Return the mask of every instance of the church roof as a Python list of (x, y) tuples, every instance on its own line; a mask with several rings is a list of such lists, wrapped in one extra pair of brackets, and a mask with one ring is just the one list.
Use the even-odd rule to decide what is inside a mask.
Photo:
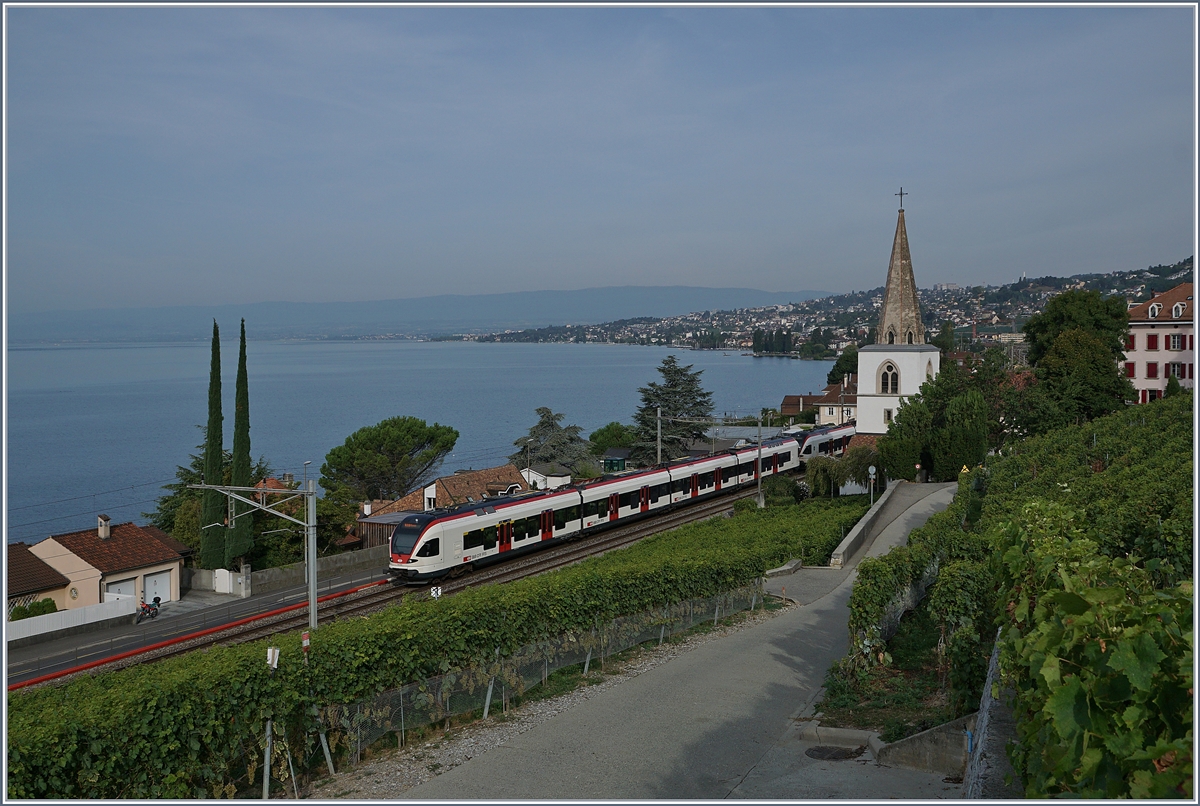
[(921, 315), (905, 224), (904, 210), (900, 207), (877, 334), (877, 343), (889, 344), (889, 333), (894, 344), (910, 344), (908, 337), (911, 332), (912, 344), (925, 344), (925, 330)]

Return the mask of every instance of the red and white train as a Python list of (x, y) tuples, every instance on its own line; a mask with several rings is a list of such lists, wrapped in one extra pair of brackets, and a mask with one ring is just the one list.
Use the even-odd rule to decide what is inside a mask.
[[(664, 510), (686, 506), (755, 482), (759, 476), (757, 444), (706, 457), (683, 459), (650, 469), (592, 480), (546, 492), (494, 499), (447, 510), (393, 513), (362, 519), (370, 523), (392, 524), (389, 572), (396, 581), (423, 581), (517, 556), (547, 543), (586, 535)], [(762, 443), (762, 478), (798, 468), (803, 461), (816, 455), (841, 454), (855, 432), (853, 423), (789, 435)]]

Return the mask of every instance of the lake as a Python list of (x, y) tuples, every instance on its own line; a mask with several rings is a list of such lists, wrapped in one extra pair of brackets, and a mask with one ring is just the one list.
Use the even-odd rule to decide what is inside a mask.
[[(318, 475), (325, 455), (355, 430), (393, 416), (409, 415), (455, 427), (461, 436), (441, 471), (501, 465), (536, 419), (534, 409), (543, 405), (564, 414), (563, 425), (578, 424), (586, 435), (613, 420), (629, 423), (639, 402), (638, 388), (661, 378), (655, 368), (669, 353), (702, 371), (702, 386), (713, 393), (715, 413), (753, 414), (765, 406), (778, 407), (784, 395), (819, 391), (833, 362), (749, 357), (733, 351), (693, 351), (667, 347), (589, 344), (494, 344), (402, 341), (280, 342), (248, 342), (248, 362), (252, 455), (268, 459), (277, 474), (286, 473)], [(176, 343), (27, 347), (8, 350), (7, 447), (7, 538), (33, 543), (46, 536), (94, 526), (99, 512), (109, 514), (115, 523), (142, 518), (203, 439), (199, 426), (207, 421), (208, 343)], [(222, 366), (225, 445), (232, 444), (234, 385), (238, 347), (236, 339), (222, 341)]]

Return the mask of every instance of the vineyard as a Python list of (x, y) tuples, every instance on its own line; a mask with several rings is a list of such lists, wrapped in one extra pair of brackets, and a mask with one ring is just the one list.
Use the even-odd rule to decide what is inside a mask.
[(277, 672), (268, 673), (265, 642), (218, 648), (158, 663), (81, 679), (62, 686), (8, 694), (8, 793), (9, 798), (186, 798), (236, 795), (254, 780), (256, 759), (262, 759), (264, 724), (270, 718), (300, 761), (321, 756), (317, 741), (321, 707), (357, 702), (388, 690), (492, 663), (535, 642), (588, 633), (607, 620), (721, 593), (751, 583), (767, 569), (797, 557), (809, 564), (823, 563), (868, 506), (859, 495), (740, 512), (735, 517), (686, 526), (564, 570), (501, 586), (486, 585), (438, 600), (411, 600), (374, 616), (330, 624), (314, 633), (306, 662), (298, 634), (269, 641), (282, 650)]
[(883, 647), (904, 603), (925, 586), (943, 638), (952, 705), (959, 715), (976, 709), (996, 628), (1001, 627), (1001, 657), (1006, 683), (1015, 689), (1018, 742), (1012, 756), (1030, 797), (1188, 797), (1192, 796), (1193, 510), (1192, 395), (1180, 395), (1026, 441), (961, 477), (954, 503), (911, 534), (908, 545), (861, 563), (851, 602), (852, 649), (839, 672), (848, 680), (889, 659)]

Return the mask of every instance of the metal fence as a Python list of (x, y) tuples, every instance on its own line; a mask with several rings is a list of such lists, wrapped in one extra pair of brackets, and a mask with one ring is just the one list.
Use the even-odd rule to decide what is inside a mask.
[(545, 682), (557, 670), (582, 664), (586, 673), (592, 664), (603, 664), (607, 657), (638, 645), (655, 641), (659, 644), (704, 622), (715, 623), (722, 617), (761, 607), (763, 596), (760, 582), (715, 596), (695, 599), (598, 624), (588, 632), (563, 634), (551, 640), (528, 645), (509, 655), (497, 655), (489, 662), (403, 686), (356, 703), (332, 705), (322, 709), (321, 717), (332, 745), (347, 747), (352, 764), (360, 762), (364, 750), (390, 733), (401, 746), (410, 730), (447, 721), (450, 717), (482, 710), (485, 719), (493, 709), (507, 709), (510, 698)]

